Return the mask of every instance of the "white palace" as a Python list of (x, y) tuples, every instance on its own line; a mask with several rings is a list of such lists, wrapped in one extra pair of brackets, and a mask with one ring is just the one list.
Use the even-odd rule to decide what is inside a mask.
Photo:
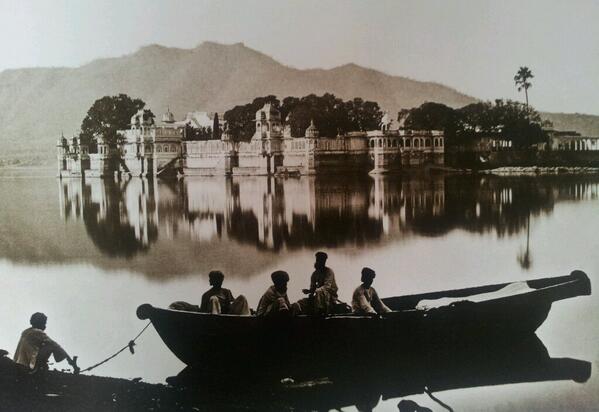
[(356, 173), (383, 173), (444, 163), (444, 137), (442, 131), (423, 131), (407, 130), (396, 127), (388, 113), (383, 116), (380, 129), (366, 132), (353, 132), (336, 136), (321, 136), (313, 122), (306, 130), (303, 137), (292, 137), (288, 120), (282, 121), (280, 113), (272, 104), (267, 104), (255, 113), (256, 132), (249, 142), (235, 142), (225, 128), (220, 139), (202, 140), (185, 140), (185, 121), (176, 122), (172, 113), (168, 110), (162, 117), (162, 121), (156, 124), (152, 118), (144, 118), (143, 109), (132, 117), (130, 128), (118, 132), (121, 137), (119, 145), (111, 146), (100, 136), (96, 136), (97, 153), (92, 153), (75, 137), (70, 142), (62, 136), (58, 142), (58, 173), (60, 177), (105, 177), (120, 173), (136, 176), (183, 175), (266, 175), (287, 174), (298, 175), (347, 172)]

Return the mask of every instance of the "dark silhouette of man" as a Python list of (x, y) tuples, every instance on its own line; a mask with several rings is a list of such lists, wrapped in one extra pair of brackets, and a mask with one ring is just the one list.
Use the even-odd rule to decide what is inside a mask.
[(331, 313), (334, 306), (337, 300), (337, 294), (338, 288), (336, 284), (334, 271), (325, 265), (329, 256), (324, 252), (320, 251), (315, 254), (314, 271), (311, 276), (309, 289), (302, 289), (303, 293), (310, 296), (300, 300), (294, 304), (294, 311), (301, 313), (312, 313), (316, 315), (321, 315)]
[(203, 294), (201, 299), (200, 310), (202, 312), (216, 314), (231, 314), (248, 316), (250, 313), (247, 300), (244, 295), (240, 295), (236, 298), (233, 298), (232, 292), (228, 289), (222, 287), (224, 280), (224, 274), (220, 271), (211, 271), (209, 274), (209, 283), (213, 287)]
[(257, 310), (257, 316), (275, 316), (288, 315), (291, 307), (287, 294), (287, 285), (289, 281), (289, 275), (284, 271), (276, 271), (271, 274), (273, 285), (269, 287), (260, 299)]
[(375, 271), (367, 267), (364, 267), (361, 272), (361, 278), (362, 284), (355, 289), (352, 298), (352, 310), (354, 313), (365, 314), (377, 314), (391, 312), (391, 309), (389, 308), (382, 302), (372, 284), (376, 275)]
[(60, 362), (66, 359), (69, 364), (73, 367), (75, 373), (79, 373), (79, 368), (76, 363), (76, 359), (71, 358), (60, 345), (48, 337), (45, 332), (47, 321), (47, 315), (37, 312), (31, 316), (30, 321), (31, 327), (22, 332), (14, 357), (14, 361), (19, 364), (23, 365), (30, 369), (37, 370), (44, 370), (48, 368), (47, 363), (52, 354), (56, 362)]

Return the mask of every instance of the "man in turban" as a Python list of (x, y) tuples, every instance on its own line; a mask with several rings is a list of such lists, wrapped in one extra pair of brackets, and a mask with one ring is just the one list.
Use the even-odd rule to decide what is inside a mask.
[(245, 316), (250, 316), (250, 310), (247, 300), (244, 295), (240, 295), (235, 299), (230, 290), (222, 287), (224, 280), (224, 274), (220, 271), (211, 271), (209, 274), (209, 283), (212, 287), (202, 295), (200, 306), (183, 301), (177, 301), (170, 304), (169, 309), (195, 312), (199, 312), (215, 314), (229, 314)]
[(302, 299), (296, 303), (299, 312), (308, 314), (323, 315), (331, 313), (334, 306), (337, 300), (337, 287), (333, 270), (326, 266), (328, 256), (325, 252), (319, 251), (315, 255), (314, 271), (311, 276), (309, 289), (304, 289), (301, 291), (309, 297)]
[(22, 332), (21, 337), (18, 343), (14, 356), (14, 361), (29, 368), (34, 370), (47, 369), (47, 362), (52, 354), (56, 362), (60, 362), (65, 359), (73, 368), (75, 373), (79, 373), (79, 368), (76, 364), (76, 356), (73, 360), (60, 345), (48, 337), (45, 332), (47, 320), (46, 314), (36, 312), (31, 316), (30, 321), (31, 327)]
[(271, 274), (271, 277), (273, 283), (262, 296), (259, 302), (257, 310), (257, 316), (275, 316), (288, 315), (290, 310), (290, 303), (287, 294), (287, 285), (289, 281), (289, 275), (283, 271), (276, 271)]
[(376, 291), (372, 286), (373, 281), (376, 275), (375, 271), (367, 267), (364, 267), (361, 272), (361, 278), (362, 284), (355, 289), (352, 299), (352, 310), (354, 313), (365, 314), (377, 314), (391, 312), (391, 309), (384, 304), (379, 297)]
[(249, 306), (247, 300), (244, 295), (240, 295), (236, 298), (233, 298), (232, 292), (228, 289), (222, 287), (224, 280), (224, 274), (220, 271), (211, 271), (209, 274), (209, 283), (213, 287), (203, 294), (201, 299), (200, 310), (202, 312), (216, 314), (230, 314), (248, 316), (250, 315)]

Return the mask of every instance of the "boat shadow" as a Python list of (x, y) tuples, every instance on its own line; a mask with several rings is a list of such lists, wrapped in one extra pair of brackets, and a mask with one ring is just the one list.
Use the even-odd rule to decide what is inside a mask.
[(237, 362), (231, 364), (223, 363), (220, 368), (205, 370), (186, 368), (176, 377), (169, 378), (168, 382), (183, 389), (185, 394), (200, 403), (227, 405), (243, 404), (261, 410), (331, 410), (354, 406), (359, 410), (371, 410), (382, 400), (398, 398), (420, 394), (487, 386), (524, 383), (567, 380), (582, 383), (587, 381), (591, 374), (591, 362), (567, 358), (551, 358), (541, 340), (534, 334), (514, 342), (501, 340), (473, 342), (456, 346), (440, 344), (427, 346), (418, 351), (410, 350), (409, 354), (396, 347), (373, 341), (371, 345), (356, 348), (350, 353), (314, 353), (311, 361), (304, 358), (299, 362), (292, 358), (286, 359), (278, 355), (275, 359), (254, 360), (244, 365)]

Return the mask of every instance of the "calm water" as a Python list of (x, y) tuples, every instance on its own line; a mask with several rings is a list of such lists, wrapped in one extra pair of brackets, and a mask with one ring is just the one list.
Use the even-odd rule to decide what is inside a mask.
[[(269, 284), (269, 273), (280, 268), (290, 272), (290, 299), (299, 299), (301, 288), (308, 286), (314, 252), (320, 248), (329, 252), (329, 265), (336, 271), (341, 299), (349, 300), (363, 266), (372, 266), (378, 273), (375, 286), (381, 295), (388, 296), (566, 274), (577, 268), (587, 272), (594, 286), (599, 284), (599, 178), (579, 177), (510, 178), (461, 176), (360, 178), (356, 179), (191, 178), (180, 181), (158, 182), (136, 179), (121, 182), (68, 180), (60, 181), (52, 177), (14, 175), (5, 171), (0, 177), (0, 313), (0, 347), (12, 352), (33, 311), (43, 311), (49, 316), (48, 333), (79, 358), (81, 367), (92, 365), (124, 345), (145, 325), (134, 316), (137, 305), (147, 302), (161, 307), (179, 299), (197, 303), (208, 285), (207, 272), (217, 268), (226, 272), (225, 286), (248, 297), (252, 307)], [(599, 410), (599, 382), (594, 373), (586, 383), (563, 381), (487, 386), (438, 392), (436, 396), (456, 410)], [(590, 361), (596, 368), (599, 357), (599, 300), (596, 295), (557, 302), (538, 334), (552, 357), (566, 357)], [(140, 338), (135, 356), (125, 353), (93, 372), (101, 375), (143, 378), (154, 383), (176, 373), (184, 366), (168, 351), (152, 328)], [(424, 394), (404, 397), (434, 410), (445, 410)], [(380, 400), (374, 410), (394, 411), (399, 399)]]

